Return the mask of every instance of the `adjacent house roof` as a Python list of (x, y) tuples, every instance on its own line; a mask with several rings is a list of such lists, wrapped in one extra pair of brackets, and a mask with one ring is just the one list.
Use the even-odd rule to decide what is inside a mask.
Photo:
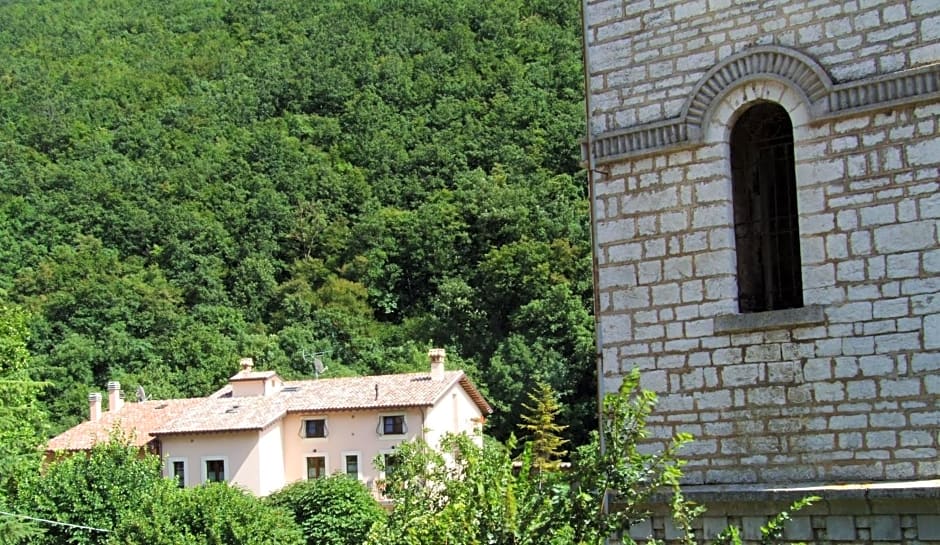
[(134, 445), (142, 447), (154, 439), (151, 432), (168, 421), (175, 419), (203, 402), (203, 399), (175, 399), (171, 400), (146, 401), (137, 403), (127, 403), (117, 412), (104, 412), (96, 422), (86, 421), (66, 431), (50, 440), (47, 446), (47, 452), (85, 450), (90, 449), (95, 443), (107, 440), (115, 431), (127, 433), (134, 432), (128, 438)]
[(311, 413), (344, 410), (367, 410), (427, 406), (432, 406), (456, 384), (462, 386), (484, 414), (490, 414), (493, 410), (462, 371), (445, 372), (443, 381), (433, 381), (428, 373), (419, 373), (295, 381), (286, 382), (279, 392), (265, 396), (231, 397), (231, 386), (226, 386), (199, 405), (152, 431), (152, 435), (254, 430), (265, 429), (289, 412)]
[(173, 420), (167, 421), (151, 431), (151, 435), (215, 432), (226, 432), (264, 429), (275, 422), (285, 414), (284, 395), (279, 393), (274, 395), (227, 398), (206, 398), (192, 408)]
[(298, 387), (297, 391), (288, 399), (288, 412), (305, 412), (358, 409), (375, 409), (426, 406), (434, 405), (453, 385), (458, 383), (464, 388), (480, 409), (483, 414), (489, 414), (493, 411), (462, 371), (450, 371), (444, 373), (444, 381), (433, 381), (428, 373), (419, 373), (373, 376), (341, 378), (287, 383), (287, 387)]
[(178, 434), (262, 430), (275, 423), (289, 412), (308, 413), (348, 410), (375, 410), (427, 406), (433, 406), (455, 385), (462, 387), (484, 415), (492, 413), (492, 409), (462, 370), (443, 372), (443, 380), (433, 380), (429, 373), (420, 373), (324, 379), (286, 382), (279, 391), (267, 395), (233, 396), (231, 382), (236, 381), (271, 379), (275, 373), (245, 371), (230, 379), (230, 384), (205, 398), (127, 403), (117, 412), (105, 412), (97, 422), (85, 422), (50, 440), (48, 450), (81, 450), (90, 448), (96, 441), (105, 440), (115, 427), (136, 431), (135, 444), (143, 446), (156, 436)]

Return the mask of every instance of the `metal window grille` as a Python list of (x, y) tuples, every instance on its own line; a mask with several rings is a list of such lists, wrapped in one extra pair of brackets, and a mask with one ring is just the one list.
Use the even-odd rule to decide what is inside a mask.
[(734, 195), (735, 227), (738, 269), (739, 307), (740, 312), (754, 312), (799, 307), (803, 306), (797, 203), (792, 124), (785, 110), (778, 105), (765, 103), (754, 106), (745, 112), (735, 125), (732, 134), (732, 160)]

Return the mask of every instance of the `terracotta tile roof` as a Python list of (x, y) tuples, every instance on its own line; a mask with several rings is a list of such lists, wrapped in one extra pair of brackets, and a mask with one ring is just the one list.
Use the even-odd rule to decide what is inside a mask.
[(198, 405), (152, 432), (154, 435), (251, 430), (261, 430), (278, 420), (287, 412), (322, 412), (342, 410), (395, 408), (433, 405), (457, 382), (464, 388), (485, 415), (493, 411), (462, 371), (445, 372), (444, 381), (432, 381), (428, 373), (420, 373), (338, 378), (286, 382), (280, 392), (266, 396), (230, 397), (231, 389), (227, 387), (218, 391)]
[[(49, 450), (80, 450), (89, 448), (97, 441), (106, 440), (116, 424), (126, 431), (135, 430), (135, 444), (146, 445), (154, 436), (176, 434), (257, 430), (265, 429), (289, 412), (323, 412), (339, 410), (398, 408), (435, 405), (455, 384), (464, 388), (485, 416), (490, 414), (492, 409), (462, 370), (445, 372), (443, 381), (433, 381), (428, 373), (419, 373), (311, 380), (286, 382), (282, 390), (271, 395), (233, 397), (230, 384), (205, 398), (127, 403), (117, 413), (105, 412), (97, 423), (85, 422), (52, 439), (49, 444)], [(272, 372), (260, 372), (257, 379), (270, 378)]]
[(171, 421), (166, 421), (151, 433), (155, 435), (206, 432), (240, 431), (247, 430), (262, 430), (282, 417), (286, 411), (286, 398), (288, 394), (278, 393), (267, 396), (204, 398), (201, 402)]
[(434, 405), (454, 384), (459, 383), (468, 393), (484, 414), (488, 414), (493, 411), (462, 371), (445, 372), (444, 381), (433, 381), (428, 373), (418, 373), (324, 379), (308, 381), (288, 382), (284, 386), (298, 388), (288, 401), (288, 412), (306, 412), (353, 409), (376, 409), (396, 407), (425, 406)]
[(173, 420), (204, 401), (203, 399), (175, 399), (147, 401), (138, 403), (126, 402), (118, 412), (103, 412), (101, 418), (95, 422), (86, 421), (51, 439), (47, 446), (47, 452), (83, 450), (89, 449), (96, 443), (108, 440), (112, 432), (117, 428), (125, 432), (133, 443), (138, 446), (143, 446), (153, 440), (151, 432), (168, 421)]

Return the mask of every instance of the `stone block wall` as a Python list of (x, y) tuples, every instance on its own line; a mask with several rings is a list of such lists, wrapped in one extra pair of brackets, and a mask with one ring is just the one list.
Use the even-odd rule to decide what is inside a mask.
[[(651, 427), (655, 440), (686, 430), (697, 439), (686, 451), (689, 484), (913, 480), (940, 477), (940, 71), (929, 63), (940, 62), (940, 1), (738, 1), (718, 0), (683, 2), (602, 0), (587, 3), (594, 165), (594, 205), (604, 391), (615, 391), (621, 375), (639, 366), (644, 386), (660, 393), (660, 403)], [(739, 314), (728, 136), (736, 115), (758, 99), (782, 104), (793, 120), (804, 308), (755, 314)]]
[[(819, 489), (811, 491), (820, 498), (811, 506), (790, 513), (791, 518), (783, 526), (782, 541), (820, 545), (887, 543), (909, 545), (940, 544), (940, 497), (936, 488), (920, 488), (915, 490), (892, 491)], [(745, 545), (761, 543), (761, 527), (777, 514), (788, 509), (794, 500), (802, 497), (797, 493), (783, 493), (766, 490), (739, 490), (735, 492), (709, 493), (701, 498), (708, 507), (706, 514), (692, 523), (697, 542), (710, 542), (730, 526), (736, 526)], [(649, 517), (632, 526), (620, 539), (610, 543), (624, 543), (627, 537), (643, 544), (653, 537), (668, 545), (681, 543), (681, 534), (666, 509), (653, 508)]]
[(597, 133), (676, 117), (695, 84), (720, 60), (757, 45), (779, 45), (799, 50), (818, 60), (838, 83), (919, 67), (940, 61), (940, 50), (935, 46), (940, 36), (940, 4), (935, 0), (634, 0), (589, 0), (586, 15), (589, 31), (592, 102), (592, 126)]

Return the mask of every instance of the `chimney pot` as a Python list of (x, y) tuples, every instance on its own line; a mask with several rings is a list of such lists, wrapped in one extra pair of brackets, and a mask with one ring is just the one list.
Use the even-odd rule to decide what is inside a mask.
[(88, 394), (89, 408), (89, 420), (92, 422), (96, 422), (101, 419), (102, 411), (102, 395), (96, 391)]
[(247, 373), (252, 371), (253, 367), (253, 358), (249, 357), (244, 357), (246, 358), (241, 358), (239, 362), (241, 371)]
[(124, 403), (121, 397), (121, 386), (119, 382), (115, 381), (109, 381), (107, 384), (108, 395), (109, 399), (109, 412), (116, 412), (120, 410)]
[(431, 379), (435, 381), (444, 381), (445, 367), (444, 363), (446, 355), (445, 349), (439, 348), (433, 348), (429, 350), (428, 354), (430, 361), (430, 365)]

